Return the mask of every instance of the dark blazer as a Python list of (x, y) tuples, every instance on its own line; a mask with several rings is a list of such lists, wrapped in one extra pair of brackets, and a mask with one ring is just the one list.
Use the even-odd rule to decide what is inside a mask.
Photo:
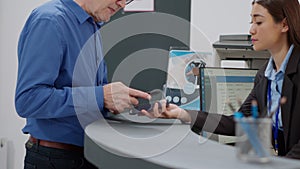
[[(287, 157), (300, 159), (300, 47), (294, 47), (293, 51), (289, 60), (284, 77), (283, 85), (282, 90), (282, 96), (285, 96), (287, 98), (287, 102), (281, 106), (281, 112), (283, 127), (283, 133), (279, 135), (279, 140), (283, 140), (279, 144), (279, 155), (285, 156)], [(212, 132), (217, 134), (234, 135), (235, 131), (235, 125), (234, 121), (233, 116), (227, 116), (216, 114), (204, 112), (200, 112), (196, 115), (191, 112), (193, 121), (192, 130), (198, 133), (202, 130)], [(251, 113), (251, 100), (257, 100), (259, 112), (261, 117), (265, 117), (267, 113), (267, 85), (268, 81), (264, 74), (267, 64), (267, 62), (258, 72), (255, 78), (254, 86), (251, 92), (244, 102), (239, 110), (245, 114), (245, 116), (249, 116)]]

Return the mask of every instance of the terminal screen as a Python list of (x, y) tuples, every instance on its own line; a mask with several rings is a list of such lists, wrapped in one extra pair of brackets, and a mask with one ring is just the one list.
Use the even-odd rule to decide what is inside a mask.
[(239, 109), (240, 105), (247, 97), (253, 88), (255, 76), (258, 70), (254, 69), (229, 68), (210, 68), (200, 68), (199, 74), (200, 76), (199, 80), (200, 90), (199, 89), (200, 95), (200, 110), (205, 111), (212, 113), (220, 113), (226, 115), (230, 115), (234, 113), (232, 109), (229, 105), (230, 103), (236, 112)]

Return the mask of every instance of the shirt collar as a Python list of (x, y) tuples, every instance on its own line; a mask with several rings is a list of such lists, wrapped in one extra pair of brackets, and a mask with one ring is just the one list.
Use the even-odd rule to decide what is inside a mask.
[[(265, 71), (265, 78), (266, 76), (269, 80), (271, 77), (273, 72), (275, 72), (275, 68), (273, 67), (275, 67), (273, 57), (271, 56), (269, 60), (268, 64)], [(285, 73), (286, 67), (289, 59), (293, 50), (294, 46), (293, 44), (292, 44), (289, 49), (284, 60), (283, 61), (280, 68), (278, 72), (280, 72)]]
[[(63, 3), (69, 8), (76, 17), (80, 24), (81, 24), (87, 21), (88, 20), (93, 21), (93, 18), (85, 11), (75, 2), (73, 1), (75, 0), (61, 0), (62, 2)], [(103, 26), (104, 22), (96, 22), (96, 23), (99, 27)]]

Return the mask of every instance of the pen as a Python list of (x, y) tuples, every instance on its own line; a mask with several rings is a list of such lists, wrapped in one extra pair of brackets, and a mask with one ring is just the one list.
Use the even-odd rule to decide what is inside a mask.
[(256, 119), (258, 118), (258, 110), (257, 101), (256, 100), (252, 100), (251, 104), (252, 116), (255, 120)]
[(237, 98), (237, 102), (239, 107), (243, 106), (242, 105), (242, 101), (241, 98)]
[(276, 110), (280, 107), (278, 106), (280, 106), (286, 103), (287, 102), (287, 98), (284, 96), (280, 99), (280, 103), (277, 105), (276, 109), (274, 109), (274, 111), (270, 112), (271, 113), (267, 116), (270, 118), (273, 118), (271, 117), (275, 114), (275, 110)]
[(228, 98), (226, 102), (232, 112), (235, 112), (235, 109), (229, 99)]

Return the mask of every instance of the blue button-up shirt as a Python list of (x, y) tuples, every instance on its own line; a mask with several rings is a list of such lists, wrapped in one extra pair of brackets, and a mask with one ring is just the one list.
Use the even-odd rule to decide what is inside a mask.
[(72, 0), (53, 0), (33, 10), (29, 17), (21, 33), (18, 46), (18, 59), (19, 63), (15, 102), (16, 110), (19, 115), (27, 119), (23, 132), (28, 133), (37, 138), (47, 140), (66, 143), (83, 146), (83, 138), (84, 134), (83, 127), (87, 124), (97, 119), (102, 117), (101, 114), (106, 112), (103, 106), (103, 85), (107, 84), (106, 66), (103, 60), (100, 33), (96, 31), (101, 27), (101, 23), (95, 23), (90, 15), (89, 15), (77, 4)]
[[(265, 72), (265, 77), (267, 77), (270, 82), (271, 80), (271, 98), (272, 102), (271, 107), (271, 112), (276, 112), (278, 107), (279, 102), (281, 98), (283, 81), (284, 80), (284, 76), (287, 64), (294, 47), (292, 44), (286, 56), (281, 65), (280, 69), (276, 72), (276, 68), (274, 68), (274, 64), (273, 57), (270, 58), (267, 66)], [(279, 105), (278, 126), (278, 127), (282, 128), (282, 127), (281, 109)], [(275, 123), (276, 119), (276, 113), (275, 113), (272, 118), (274, 123)], [(270, 104), (268, 101), (268, 106), (269, 108)], [(269, 114), (271, 113), (269, 112), (268, 112)]]

